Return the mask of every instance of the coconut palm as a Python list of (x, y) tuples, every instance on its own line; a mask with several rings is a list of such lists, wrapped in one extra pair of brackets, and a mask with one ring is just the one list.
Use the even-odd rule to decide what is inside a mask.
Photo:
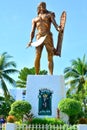
[(70, 87), (67, 92), (67, 94), (70, 94), (72, 92), (77, 93), (81, 92), (85, 92), (84, 85), (85, 87), (85, 83), (87, 80), (87, 65), (86, 56), (84, 55), (82, 59), (78, 58), (76, 60), (72, 60), (71, 62), (71, 66), (70, 67), (66, 67), (64, 70), (64, 75), (66, 83), (66, 85), (69, 85)]
[(15, 69), (16, 67), (16, 63), (13, 61), (8, 60), (13, 57), (9, 55), (8, 56), (7, 52), (5, 52), (1, 54), (0, 57), (0, 86), (2, 89), (4, 93), (4, 96), (8, 96), (9, 94), (8, 87), (7, 86), (7, 82), (14, 86), (16, 82), (15, 81), (10, 75), (10, 74), (14, 74), (14, 73), (19, 71)]

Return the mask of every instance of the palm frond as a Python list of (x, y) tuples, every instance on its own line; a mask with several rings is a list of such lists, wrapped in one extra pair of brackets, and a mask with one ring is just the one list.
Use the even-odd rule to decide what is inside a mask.
[(16, 81), (8, 75), (3, 73), (2, 76), (3, 80), (4, 79), (9, 83), (14, 86), (16, 86)]
[(24, 88), (26, 88), (26, 81), (18, 80), (16, 83), (17, 87)]
[(14, 56), (10, 56), (7, 52), (3, 52), (2, 55), (3, 56), (7, 59), (12, 58)]
[(67, 95), (71, 95), (71, 93), (74, 93), (76, 89), (76, 87), (75, 86), (71, 86), (67, 91), (66, 95), (69, 96)]
[(9, 94), (8, 88), (7, 88), (6, 84), (3, 79), (1, 79), (1, 83), (2, 89), (4, 93), (5, 96), (8, 96)]
[(2, 72), (5, 74), (13, 74), (19, 72), (18, 70), (14, 69), (7, 69)]
[(70, 85), (70, 88), (67, 93), (70, 93), (72, 91), (74, 91), (72, 89), (74, 85), (75, 89), (74, 87), (75, 91), (75, 92), (79, 93), (78, 92), (83, 90), (83, 85), (84, 87), (85, 82), (87, 79), (87, 63), (85, 55), (84, 55), (82, 59), (78, 58), (76, 60), (72, 60), (71, 62), (71, 66), (70, 67), (66, 67), (64, 70), (65, 85)]
[(7, 54), (9, 53), (5, 52), (1, 54), (0, 57), (0, 80), (1, 86), (3, 90), (5, 95), (6, 95), (6, 92), (8, 95), (8, 89), (6, 83), (7, 85), (7, 82), (14, 86), (16, 86), (16, 83), (14, 79), (10, 76), (8, 75), (11, 74), (11, 75), (14, 74), (16, 72), (18, 72), (18, 70), (16, 70), (16, 63), (14, 61), (10, 61), (10, 57), (11, 58), (13, 57)]
[(77, 87), (79, 83), (79, 79), (75, 80), (77, 79), (71, 79), (67, 81), (66, 80), (65, 85), (70, 85), (70, 88), (72, 86), (76, 86)]
[(79, 74), (75, 69), (68, 67), (66, 69), (65, 67), (64, 74), (64, 78), (67, 79), (73, 77), (78, 78), (79, 76)]
[(16, 63), (14, 61), (11, 61), (7, 62), (4, 66), (4, 68), (13, 67), (17, 68), (16, 67)]

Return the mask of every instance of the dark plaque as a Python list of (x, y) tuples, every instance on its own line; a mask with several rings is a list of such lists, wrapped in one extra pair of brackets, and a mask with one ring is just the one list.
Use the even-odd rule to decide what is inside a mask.
[(39, 104), (38, 109), (38, 114), (41, 115), (51, 115), (52, 114), (52, 110), (51, 106), (52, 102), (52, 91), (48, 89), (40, 89), (39, 92), (39, 97), (38, 95), (39, 99), (39, 102), (38, 106)]

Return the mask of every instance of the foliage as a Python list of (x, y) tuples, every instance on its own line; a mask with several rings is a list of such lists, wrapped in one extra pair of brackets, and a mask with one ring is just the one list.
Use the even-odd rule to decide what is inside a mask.
[(16, 67), (16, 63), (14, 61), (10, 61), (10, 58), (12, 58), (12, 56), (8, 55), (7, 52), (5, 52), (1, 54), (0, 57), (0, 84), (4, 93), (4, 95), (5, 97), (9, 95), (9, 91), (8, 90), (6, 81), (8, 81), (11, 85), (15, 86), (15, 82), (16, 83), (14, 79), (12, 78), (10, 74), (14, 74), (14, 73), (19, 71), (15, 69)]
[(34, 118), (34, 114), (30, 112), (29, 112), (25, 114), (23, 118), (25, 119), (23, 120), (30, 120), (30, 121)]
[(54, 124), (57, 125), (55, 124), (61, 125), (59, 124), (63, 125), (64, 123), (61, 119), (53, 118), (34, 118), (30, 121), (31, 120), (27, 121), (27, 124)]
[(81, 103), (80, 102), (73, 99), (66, 98), (62, 100), (61, 100), (58, 105), (58, 107), (60, 111), (65, 113), (69, 116), (76, 115), (79, 113), (80, 113), (81, 109)]
[(70, 67), (66, 67), (64, 70), (64, 77), (66, 81), (66, 85), (69, 85), (70, 87), (67, 92), (67, 95), (71, 95), (70, 94), (82, 92), (82, 96), (86, 91), (87, 87), (87, 85), (85, 89), (85, 85), (87, 80), (87, 62), (85, 54), (82, 59), (78, 58), (76, 60), (72, 60), (71, 62), (71, 66)]
[(0, 97), (0, 115), (3, 115), (5, 119), (7, 117), (9, 112), (11, 108), (11, 104), (15, 101), (14, 100), (11, 96), (7, 97)]
[[(29, 69), (30, 68), (25, 67), (22, 69), (21, 70), (19, 73), (19, 77), (18, 75), (19, 80), (15, 83), (17, 83), (17, 87), (25, 88), (26, 86), (26, 84), (27, 76), (33, 74), (31, 75), (35, 75), (35, 68), (34, 67)], [(47, 74), (47, 71), (46, 70), (42, 70), (42, 72), (41, 70), (39, 74), (42, 75), (42, 74), (45, 75)]]
[(11, 111), (10, 109), (9, 115), (14, 115), (15, 117), (19, 119), (23, 119), (23, 115), (24, 115), (29, 112), (30, 112), (31, 109), (31, 105), (26, 101), (15, 101), (11, 106)]
[(10, 114), (7, 118), (7, 122), (12, 123), (14, 123), (16, 120), (15, 116), (11, 115)]
[(73, 125), (74, 124), (78, 124), (78, 120), (83, 117), (84, 117), (84, 112), (82, 111), (76, 115), (73, 115), (69, 117), (69, 123)]

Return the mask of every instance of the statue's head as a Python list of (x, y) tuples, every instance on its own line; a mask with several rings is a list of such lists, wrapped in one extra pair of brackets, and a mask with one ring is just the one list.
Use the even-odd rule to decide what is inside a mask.
[(41, 11), (46, 12), (46, 3), (44, 2), (42, 2), (38, 5), (37, 10), (38, 15)]

